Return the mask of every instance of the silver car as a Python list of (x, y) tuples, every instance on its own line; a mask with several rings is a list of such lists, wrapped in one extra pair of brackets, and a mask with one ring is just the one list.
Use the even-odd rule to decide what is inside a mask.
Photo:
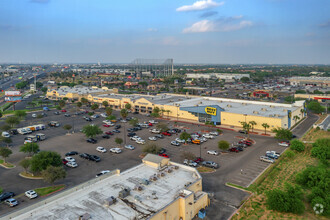
[(270, 157), (265, 156), (261, 156), (260, 159), (262, 161), (270, 163), (274, 163), (275, 161), (274, 160), (269, 158)]

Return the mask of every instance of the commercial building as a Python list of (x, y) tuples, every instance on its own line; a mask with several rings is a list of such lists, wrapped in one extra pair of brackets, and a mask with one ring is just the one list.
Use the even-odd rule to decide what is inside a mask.
[[(112, 109), (120, 109), (125, 108), (126, 103), (131, 104), (133, 111), (141, 113), (151, 113), (157, 106), (160, 110), (160, 115), (164, 117), (170, 117), (180, 121), (199, 122), (210, 122), (216, 125), (227, 125), (231, 126), (242, 127), (241, 123), (253, 121), (257, 123), (254, 127), (256, 129), (264, 130), (263, 123), (267, 123), (269, 126), (268, 130), (279, 127), (289, 129), (305, 116), (305, 101), (298, 101), (292, 104), (288, 104), (265, 102), (243, 100), (211, 97), (171, 94), (145, 95), (139, 95), (133, 94), (127, 95), (111, 93), (108, 91), (105, 93), (99, 93), (89, 94), (84, 96), (92, 103), (98, 103), (101, 105), (103, 101), (107, 101)], [(48, 99), (53, 97), (47, 93)]]
[(330, 95), (326, 94), (295, 94), (294, 96), (295, 98), (299, 98), (311, 100), (315, 100), (319, 102), (325, 102), (330, 100)]
[(244, 77), (246, 77), (250, 78), (250, 74), (240, 74), (222, 73), (202, 73), (204, 74), (198, 73), (187, 73), (186, 76), (187, 79), (222, 79), (226, 81), (230, 81), (239, 80)]
[(34, 205), (18, 211), (5, 217), (5, 219), (19, 220), (70, 219), (96, 219), (119, 220), (143, 220), (147, 219), (154, 220), (174, 219), (179, 220), (186, 220), (191, 219), (197, 215), (203, 218), (205, 215), (205, 209), (209, 204), (208, 194), (202, 191), (202, 177), (195, 168), (172, 162), (168, 159), (155, 155), (149, 154), (143, 159), (141, 164), (134, 167), (123, 172), (116, 170), (97, 178), (55, 195)]
[(293, 77), (289, 78), (290, 85), (297, 86), (317, 86), (327, 88), (330, 86), (330, 77)]

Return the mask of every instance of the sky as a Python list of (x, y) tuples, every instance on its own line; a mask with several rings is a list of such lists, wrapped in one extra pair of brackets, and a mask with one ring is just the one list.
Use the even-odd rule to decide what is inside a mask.
[(185, 63), (208, 64), (330, 64), (330, 0), (167, 0), (0, 0), (0, 63), (98, 63), (129, 63), (138, 58), (162, 59), (173, 58), (176, 64)]

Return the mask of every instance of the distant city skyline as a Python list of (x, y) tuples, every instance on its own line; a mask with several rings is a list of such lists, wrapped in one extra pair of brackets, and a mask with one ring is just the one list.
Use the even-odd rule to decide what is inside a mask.
[(330, 64), (330, 1), (326, 0), (311, 1), (307, 0), (252, 0), (248, 1), (236, 0), (143, 0), (139, 1), (127, 0), (119, 1), (97, 0), (1, 0), (0, 5), (0, 63), (129, 63), (137, 58), (173, 58), (175, 64), (309, 64)]

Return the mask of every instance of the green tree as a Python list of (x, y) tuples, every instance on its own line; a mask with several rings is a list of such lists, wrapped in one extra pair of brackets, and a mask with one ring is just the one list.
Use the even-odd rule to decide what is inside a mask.
[(222, 140), (218, 142), (218, 148), (222, 150), (228, 150), (230, 145), (229, 142), (225, 141), (226, 140)]
[(66, 103), (65, 102), (64, 100), (60, 100), (59, 103), (60, 108), (64, 108)]
[(305, 150), (305, 146), (304, 143), (297, 139), (295, 139), (291, 141), (290, 145), (290, 149), (293, 150), (300, 152), (304, 151)]
[(250, 81), (249, 77), (242, 77), (241, 80), (243, 83), (246, 83)]
[(118, 143), (116, 144), (121, 145), (123, 143), (123, 139), (117, 137), (116, 139), (115, 137), (115, 143)]
[(300, 121), (300, 117), (296, 115), (293, 117), (294, 122), (295, 120), (295, 125), (299, 119)]
[(63, 167), (59, 167), (49, 166), (44, 170), (42, 172), (42, 176), (45, 182), (52, 184), (57, 180), (62, 179), (64, 179), (66, 176), (66, 172)]
[(58, 167), (62, 165), (61, 156), (57, 152), (47, 151), (42, 151), (37, 154), (34, 155), (31, 160), (31, 170), (33, 173), (37, 173), (47, 169), (48, 166), (53, 166)]
[(101, 129), (96, 125), (87, 125), (83, 127), (82, 132), (83, 133), (84, 133), (86, 137), (91, 138), (95, 137), (95, 136), (103, 133)]
[(70, 129), (71, 131), (72, 127), (72, 126), (68, 124), (67, 124), (63, 126), (63, 129), (67, 130), (69, 132)]
[(99, 108), (99, 105), (95, 103), (96, 104), (91, 105), (91, 108), (93, 111)]
[(1, 142), (4, 142), (8, 148), (8, 146), (11, 142), (12, 144), (12, 139), (9, 137), (0, 137)]
[(137, 125), (139, 122), (138, 118), (134, 118), (129, 121), (130, 125), (134, 126), (133, 127), (137, 126)]
[(116, 116), (112, 115), (111, 115), (107, 117), (106, 118), (106, 119), (111, 121), (112, 120), (116, 120)]
[(272, 130), (275, 134), (275, 138), (281, 140), (291, 140), (292, 138), (292, 132), (288, 129), (280, 128), (276, 128)]
[(108, 101), (103, 101), (102, 104), (106, 109), (109, 105)]
[(296, 90), (295, 94), (306, 94), (306, 90)]
[(324, 112), (325, 108), (323, 106), (322, 107), (320, 103), (316, 101), (314, 101), (310, 102), (307, 106), (307, 108), (313, 112), (314, 113), (319, 114), (323, 112)]
[(0, 130), (5, 131), (7, 131), (11, 129), (11, 126), (7, 124), (5, 124), (1, 126), (0, 129)]
[(62, 99), (66, 102), (69, 100), (67, 99), (69, 98), (65, 97)]
[(269, 208), (270, 209), (282, 212), (287, 212), (297, 214), (302, 214), (304, 211), (305, 207), (302, 201), (303, 199), (303, 194), (301, 188), (298, 186), (293, 186), (287, 183), (285, 185), (285, 190), (283, 191), (277, 188), (266, 192), (267, 202), (267, 204)]
[(36, 152), (40, 151), (39, 145), (37, 143), (33, 143), (34, 142), (30, 143), (27, 143), (21, 146), (20, 148), (20, 152), (27, 153), (30, 157), (33, 154), (38, 153)]
[(111, 107), (107, 107), (106, 109), (106, 113), (108, 116), (112, 115), (113, 109)]
[(323, 162), (330, 159), (330, 138), (324, 138), (322, 139), (317, 139), (313, 145), (311, 152), (311, 155), (319, 159)]
[(169, 129), (167, 125), (163, 123), (159, 123), (158, 125), (157, 123), (157, 127), (156, 125), (157, 129), (158, 129), (162, 132), (168, 131)]
[(29, 162), (31, 162), (30, 159), (22, 159), (19, 163), (20, 166), (24, 168), (25, 172), (26, 173), (27, 173), (27, 169), (29, 168), (31, 163)]
[(131, 105), (130, 103), (126, 103), (125, 106), (126, 109), (129, 110), (130, 110), (132, 106)]
[(121, 109), (120, 114), (123, 119), (127, 119), (126, 118), (128, 114), (128, 113), (127, 109)]
[(44, 84), (40, 82), (36, 82), (36, 88), (38, 89), (42, 87), (43, 85)]
[(251, 125), (252, 131), (253, 133), (254, 126), (258, 124), (254, 121), (249, 121), (250, 126)]
[(270, 127), (267, 123), (263, 123), (262, 126), (263, 128), (264, 126), (265, 131), (265, 135), (266, 133), (266, 129)]
[(7, 147), (0, 147), (0, 156), (4, 159), (4, 163), (6, 163), (6, 158), (7, 158), (12, 154), (12, 150)]
[(79, 100), (83, 103), (82, 104), (86, 105), (88, 102), (89, 101), (85, 98), (81, 98), (81, 100)]
[(82, 102), (77, 102), (77, 107), (80, 108), (82, 107)]
[(43, 93), (46, 93), (48, 89), (46, 87), (42, 87), (41, 90)]
[(5, 118), (7, 119), (4, 121), (12, 127), (15, 125), (20, 123), (20, 121), (18, 117), (14, 116), (10, 116), (10, 117)]
[(180, 135), (180, 139), (182, 139), (186, 141), (190, 138), (191, 138), (191, 135), (190, 134), (186, 132), (182, 132)]
[(23, 110), (16, 110), (14, 113), (15, 116), (21, 119), (25, 117), (27, 115), (25, 111)]
[(1, 110), (0, 111), (0, 118), (2, 118), (3, 114)]
[(159, 117), (160, 115), (159, 116), (160, 111), (159, 107), (155, 107), (153, 110), (151, 115), (154, 117)]
[(158, 154), (159, 154), (159, 153), (161, 150), (161, 148), (157, 145), (153, 143), (151, 143), (147, 144), (143, 149), (143, 152), (147, 153)]

